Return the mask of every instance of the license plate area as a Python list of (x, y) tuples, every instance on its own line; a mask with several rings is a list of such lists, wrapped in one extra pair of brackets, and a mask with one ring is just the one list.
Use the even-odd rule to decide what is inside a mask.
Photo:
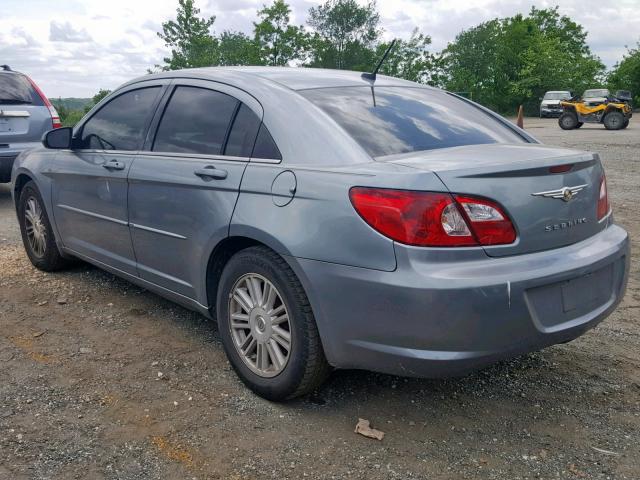
[(611, 300), (615, 290), (613, 278), (615, 262), (595, 271), (582, 276), (526, 290), (527, 303), (531, 314), (538, 327), (546, 331), (551, 331), (565, 323), (583, 316), (601, 307)]
[(585, 308), (591, 309), (603, 304), (609, 299), (612, 290), (608, 287), (611, 283), (611, 268), (606, 268), (591, 274), (567, 281), (561, 284), (561, 290), (563, 307), (563, 311), (567, 313)]

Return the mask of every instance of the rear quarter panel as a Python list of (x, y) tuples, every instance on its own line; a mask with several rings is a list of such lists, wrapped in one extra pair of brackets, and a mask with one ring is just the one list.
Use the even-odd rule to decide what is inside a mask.
[[(230, 234), (254, 238), (274, 248), (279, 254), (384, 271), (395, 271), (396, 265), (393, 241), (379, 234), (361, 219), (349, 200), (349, 189), (354, 186), (368, 186), (388, 188), (447, 191), (441, 181), (432, 172), (423, 172), (402, 166), (373, 162), (359, 166), (313, 168), (294, 165), (277, 165), (250, 163), (245, 172), (238, 201), (230, 227)], [(276, 205), (284, 203), (279, 196), (272, 193), (272, 185), (277, 175), (288, 169), (295, 175), (297, 185), (293, 199), (284, 206)]]

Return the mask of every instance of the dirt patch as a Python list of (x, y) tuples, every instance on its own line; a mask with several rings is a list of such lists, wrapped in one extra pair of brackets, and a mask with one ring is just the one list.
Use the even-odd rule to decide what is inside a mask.
[[(32, 269), (20, 245), (7, 187), (0, 187), (0, 226), (13, 225), (0, 232), (0, 368), (0, 478), (65, 479), (69, 478), (122, 479), (215, 478), (240, 480), (270, 478), (456, 479), (636, 479), (640, 478), (640, 282), (636, 245), (634, 249), (628, 294), (616, 312), (599, 327), (575, 341), (497, 365), (459, 380), (415, 380), (355, 371), (336, 372), (322, 389), (308, 398), (284, 404), (272, 404), (251, 394), (237, 379), (227, 363), (215, 326), (201, 317), (83, 263), (63, 273), (48, 274)], [(616, 219), (636, 238), (640, 232), (639, 200), (640, 170), (637, 143), (638, 128), (633, 122), (625, 132), (608, 132), (592, 126), (563, 133), (553, 120), (525, 120), (525, 126), (548, 143), (600, 151), (605, 162)], [(386, 435), (381, 442), (353, 433), (358, 417), (368, 419)]]

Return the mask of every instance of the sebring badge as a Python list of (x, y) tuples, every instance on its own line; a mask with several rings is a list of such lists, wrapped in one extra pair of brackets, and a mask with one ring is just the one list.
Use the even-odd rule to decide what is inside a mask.
[(533, 196), (540, 196), (549, 198), (560, 199), (564, 200), (565, 202), (569, 202), (576, 194), (585, 188), (587, 184), (575, 186), (560, 188), (562, 189), (540, 192), (530, 194)]

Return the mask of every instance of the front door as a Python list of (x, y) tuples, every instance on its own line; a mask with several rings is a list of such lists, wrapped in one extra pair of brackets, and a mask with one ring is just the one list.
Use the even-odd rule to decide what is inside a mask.
[(129, 204), (131, 232), (140, 277), (204, 304), (207, 300), (203, 273), (206, 269), (208, 257), (216, 244), (228, 236), (228, 228), (238, 195), (241, 179), (250, 156), (259, 126), (262, 113), (261, 107), (253, 98), (234, 88), (203, 80), (174, 80), (173, 90), (165, 105), (159, 108), (144, 150), (139, 153), (129, 175)]
[(73, 150), (62, 150), (52, 161), (49, 175), (52, 179), (52, 200), (55, 221), (64, 246), (74, 252), (129, 274), (136, 274), (136, 263), (130, 234), (127, 202), (128, 194), (127, 177), (136, 153), (142, 146), (147, 129), (162, 89), (162, 85), (153, 85), (143, 88), (130, 89), (110, 100), (75, 131)]

